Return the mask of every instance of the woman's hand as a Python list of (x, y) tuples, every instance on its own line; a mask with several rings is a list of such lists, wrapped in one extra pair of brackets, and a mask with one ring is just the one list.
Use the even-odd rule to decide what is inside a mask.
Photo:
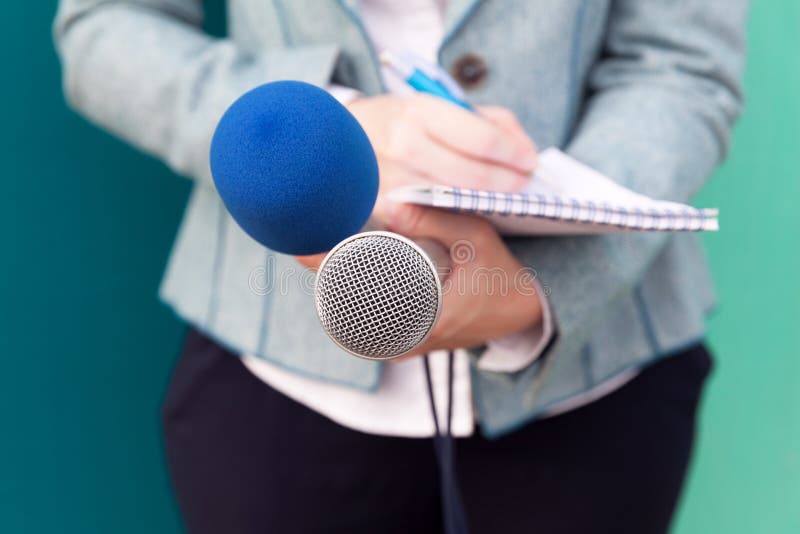
[[(488, 340), (500, 338), (534, 327), (542, 320), (542, 303), (534, 282), (535, 273), (523, 266), (511, 253), (494, 228), (483, 218), (420, 206), (390, 202), (386, 203), (388, 229), (412, 239), (432, 238), (448, 250), (450, 265), (443, 282), (444, 293), (440, 318), (431, 335), (414, 354), (423, 354), (434, 350), (464, 348), (485, 344)], [(325, 254), (297, 258), (307, 267), (317, 268)]]
[[(417, 94), (409, 96), (383, 95), (356, 99), (347, 106), (366, 132), (377, 155), (380, 175), (380, 189), (374, 212), (375, 218), (385, 223), (387, 219), (388, 202), (385, 193), (403, 185), (438, 184), (499, 191), (517, 191), (526, 186), (537, 161), (536, 147), (510, 110), (500, 107), (489, 106), (479, 107), (476, 114), (430, 95)], [(306, 267), (316, 269), (324, 257), (325, 253), (308, 256), (296, 256), (297, 260)]]
[(385, 193), (401, 185), (440, 184), (469, 188), (503, 191), (518, 191), (524, 187), (536, 165), (537, 155), (535, 144), (524, 132), (512, 112), (500, 107), (481, 107), (478, 114), (467, 111), (453, 104), (429, 95), (416, 94), (410, 96), (382, 95), (356, 99), (347, 106), (366, 132), (377, 155), (380, 174), (380, 190), (374, 213), (381, 220), (386, 220), (386, 208)]
[(415, 353), (421, 354), (436, 350), (478, 346), (489, 340), (504, 337), (533, 327), (542, 320), (542, 303), (534, 282), (535, 273), (525, 268), (511, 253), (490, 223), (479, 217), (453, 213), (432, 208), (402, 204), (391, 204), (389, 224), (390, 230), (414, 239), (426, 238), (436, 240), (450, 251), (450, 270), (444, 282), (444, 294), (440, 319), (430, 337)]
[[(478, 115), (428, 95), (399, 96), (383, 95), (354, 100), (348, 107), (367, 133), (377, 155), (380, 174), (380, 192), (373, 214), (393, 231), (414, 238), (430, 238), (438, 241), (451, 252), (451, 271), (445, 283), (443, 310), (436, 328), (418, 352), (474, 346), (527, 329), (542, 320), (541, 303), (530, 274), (513, 256), (490, 224), (481, 218), (416, 206), (396, 204), (384, 198), (386, 192), (403, 185), (436, 184), (501, 191), (517, 191), (525, 187), (536, 164), (536, 147), (510, 111), (497, 107), (481, 107)], [(325, 254), (296, 258), (306, 267), (317, 268)]]

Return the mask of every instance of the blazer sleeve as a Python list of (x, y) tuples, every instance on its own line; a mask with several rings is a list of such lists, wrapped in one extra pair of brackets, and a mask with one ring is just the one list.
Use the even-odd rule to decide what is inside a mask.
[(338, 54), (336, 46), (283, 48), (254, 53), (243, 50), (229, 39), (214, 38), (200, 29), (203, 14), (201, 0), (61, 0), (54, 27), (56, 46), (62, 62), (64, 91), (69, 104), (88, 119), (140, 149), (163, 160), (177, 173), (212, 183), (208, 159), (210, 142), (215, 126), (225, 109), (239, 96), (255, 86), (276, 79), (299, 79), (322, 86), (328, 82)]
[[(729, 144), (730, 131), (741, 106), (740, 76), (743, 67), (746, 2), (741, 0), (613, 0), (603, 50), (588, 74), (585, 90), (589, 96), (579, 111), (573, 135), (566, 145), (566, 152), (631, 189), (655, 198), (685, 202), (700, 188), (723, 157)], [(524, 264), (534, 269), (540, 283), (546, 288), (558, 327), (558, 338), (549, 350), (568, 344), (571, 354), (585, 343), (597, 320), (617, 300), (630, 293), (670, 237), (662, 233), (633, 233), (569, 238), (525, 238), (509, 240), (510, 247)]]

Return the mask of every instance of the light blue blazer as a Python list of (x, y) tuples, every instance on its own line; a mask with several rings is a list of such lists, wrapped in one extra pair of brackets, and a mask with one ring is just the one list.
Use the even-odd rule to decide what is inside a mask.
[[(328, 340), (318, 324), (306, 277), (295, 275), (303, 269), (292, 258), (267, 250), (245, 235), (227, 214), (212, 184), (208, 156), (211, 135), (221, 114), (235, 98), (256, 85), (279, 79), (297, 79), (324, 86), (334, 81), (373, 94), (383, 91), (378, 65), (353, 0), (229, 0), (229, 37), (219, 40), (201, 32), (201, 0), (61, 0), (55, 27), (56, 42), (63, 62), (64, 91), (71, 106), (92, 121), (166, 163), (178, 173), (196, 180), (161, 288), (161, 296), (180, 316), (235, 351), (252, 353), (298, 373), (367, 390), (378, 387), (382, 364), (350, 357)], [(449, 0), (446, 16), (446, 36), (439, 52), (440, 64), (451, 69), (465, 54), (476, 54), (488, 65), (484, 82), (467, 92), (471, 102), (511, 107), (540, 147), (557, 146), (633, 190), (661, 199), (688, 201), (724, 157), (732, 124), (740, 110), (745, 0)], [(541, 359), (515, 374), (473, 370), (474, 399), (483, 433), (494, 437), (536, 418), (556, 403), (574, 397), (630, 369), (643, 367), (704, 338), (704, 318), (714, 301), (703, 252), (696, 236), (643, 233), (584, 237), (533, 237), (508, 240), (517, 257), (537, 271), (540, 283), (548, 287), (558, 327), (558, 336)]]

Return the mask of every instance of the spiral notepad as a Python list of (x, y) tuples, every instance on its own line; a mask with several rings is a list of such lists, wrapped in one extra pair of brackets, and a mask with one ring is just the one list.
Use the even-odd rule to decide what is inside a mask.
[(605, 176), (554, 148), (541, 152), (538, 168), (527, 189), (519, 193), (502, 193), (445, 186), (411, 186), (391, 191), (391, 197), (398, 201), (480, 214), (490, 219), (502, 233), (523, 235), (607, 233), (629, 231), (718, 231), (718, 209), (700, 209), (678, 203), (656, 200), (630, 191)]

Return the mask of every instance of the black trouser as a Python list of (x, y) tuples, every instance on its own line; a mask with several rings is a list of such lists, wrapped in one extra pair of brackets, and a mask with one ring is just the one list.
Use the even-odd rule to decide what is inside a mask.
[[(222, 534), (335, 532), (348, 533), (412, 533), (441, 532), (439, 474), (431, 441), (370, 435), (347, 429), (278, 393), (251, 374), (235, 356), (196, 332), (190, 332), (163, 408), (168, 460), (179, 503), (189, 532)], [(621, 389), (583, 408), (536, 422), (493, 442), (478, 436), (456, 440), (457, 470), (471, 533), (587, 533), (642, 534), (666, 532), (682, 486), (693, 443), (697, 404), (712, 361), (704, 347), (699, 345), (651, 366)]]

